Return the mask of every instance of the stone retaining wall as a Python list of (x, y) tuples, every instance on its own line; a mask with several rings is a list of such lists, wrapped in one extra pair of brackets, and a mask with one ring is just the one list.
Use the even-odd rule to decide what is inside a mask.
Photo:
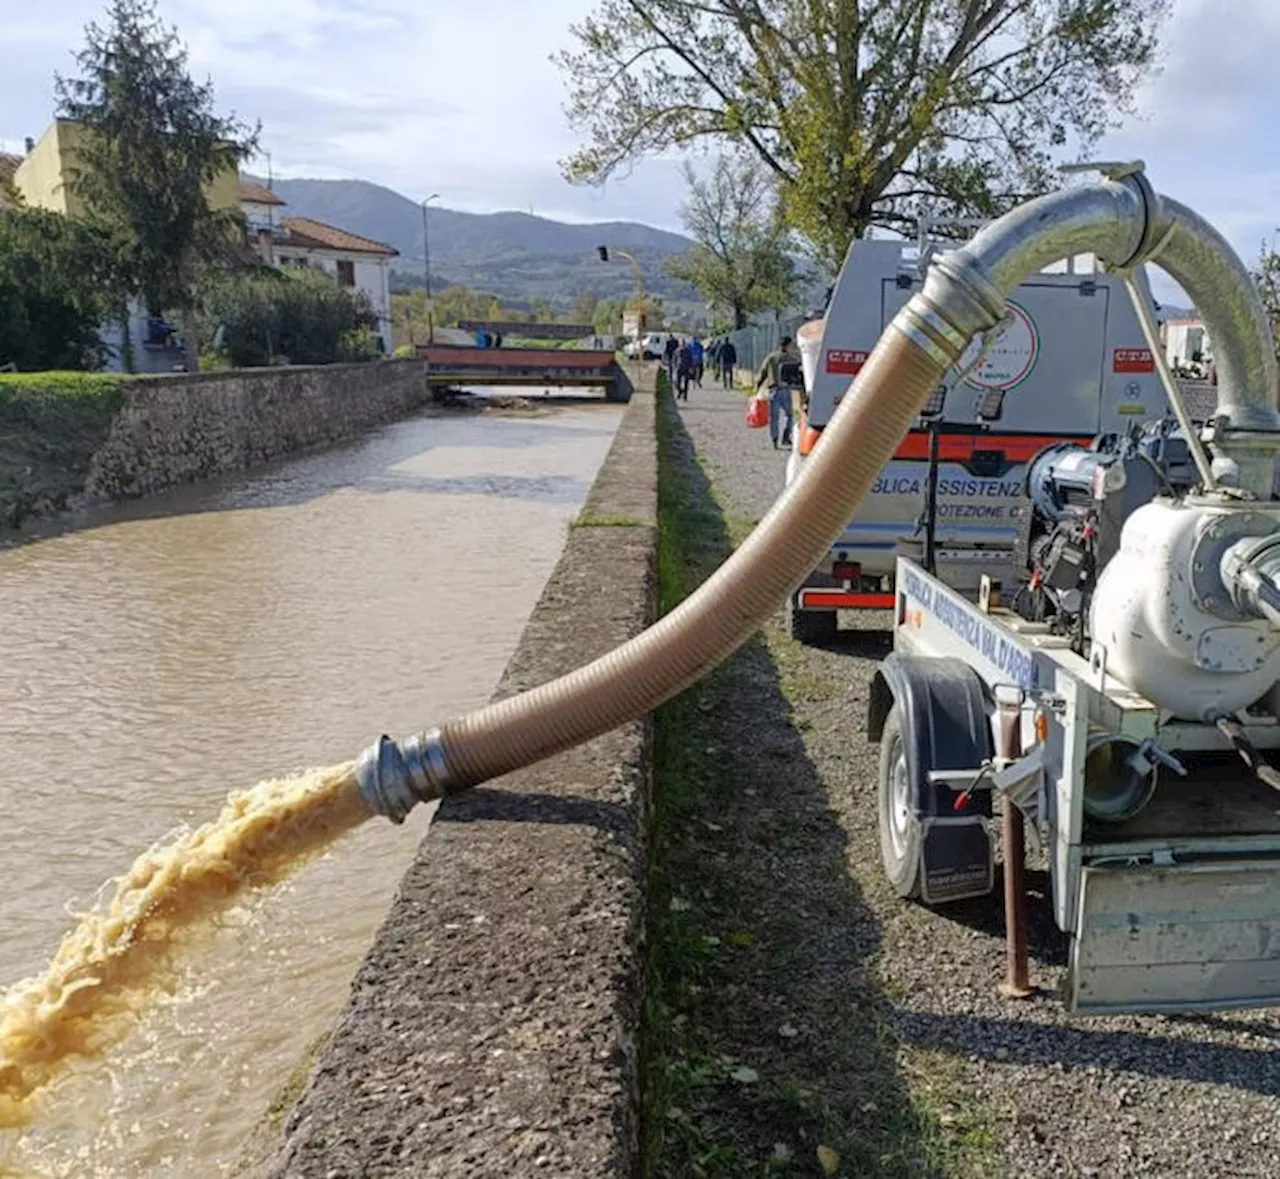
[[(259, 1173), (277, 1177), (434, 1177), (546, 1175), (566, 1179), (633, 1176), (639, 1163), (639, 1037), (643, 963), (642, 942), (651, 764), (651, 728), (646, 718), (492, 785), (444, 800), (355, 981), (346, 1010), (285, 1127), (285, 1143)], [(657, 479), (652, 372), (634, 372), (637, 388), (586, 506), (498, 689), (501, 696), (544, 682), (617, 646), (652, 622), (656, 600)]]
[(152, 493), (178, 483), (245, 468), (349, 437), (370, 426), (393, 420), (426, 403), (427, 394), (421, 361), (408, 359), (354, 364), (247, 369), (140, 379), (127, 383), (124, 404), (91, 462), (83, 493), (87, 499), (132, 497)]

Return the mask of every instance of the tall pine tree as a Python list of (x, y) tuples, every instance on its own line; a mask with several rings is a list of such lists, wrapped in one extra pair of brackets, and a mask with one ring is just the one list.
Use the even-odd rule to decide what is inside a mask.
[(109, 0), (105, 25), (88, 24), (85, 47), (77, 54), (78, 77), (57, 77), (59, 115), (82, 124), (87, 130), (73, 162), (70, 185), (86, 206), (86, 215), (122, 238), (130, 289), (152, 312), (175, 311), (182, 320), (188, 370), (198, 368), (196, 312), (202, 270), (224, 257), (239, 231), (240, 208), (213, 208), (208, 189), (218, 177), (255, 153), (258, 130), (215, 112), (212, 82), (196, 83), (187, 72), (188, 52), (174, 29), (159, 19), (154, 0)]

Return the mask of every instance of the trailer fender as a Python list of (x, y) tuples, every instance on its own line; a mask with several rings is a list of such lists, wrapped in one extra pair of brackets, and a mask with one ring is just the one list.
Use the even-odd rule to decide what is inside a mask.
[(909, 656), (894, 652), (883, 661), (873, 680), (868, 707), (867, 732), (872, 741), (881, 739), (890, 711), (895, 709), (919, 835), (920, 866), (915, 890), (926, 903), (934, 904), (989, 893), (994, 885), (994, 860), (989, 828), (992, 798), (989, 790), (974, 792), (960, 811), (955, 808), (964, 788), (930, 783), (931, 770), (976, 770), (993, 756), (989, 707), (983, 683), (971, 667), (957, 659)]

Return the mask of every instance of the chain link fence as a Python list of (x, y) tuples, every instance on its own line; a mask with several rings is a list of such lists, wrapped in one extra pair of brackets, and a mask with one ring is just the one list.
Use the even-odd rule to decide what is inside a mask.
[(736, 350), (738, 367), (757, 373), (766, 356), (775, 349), (783, 335), (795, 338), (797, 330), (809, 318), (801, 314), (766, 323), (752, 326), (732, 332), (728, 335)]

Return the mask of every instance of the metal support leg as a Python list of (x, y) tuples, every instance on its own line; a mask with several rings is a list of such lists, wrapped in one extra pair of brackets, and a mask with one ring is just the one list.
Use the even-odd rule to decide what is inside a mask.
[[(1029, 979), (1028, 952), (1028, 900), (1025, 869), (1025, 834), (1023, 813), (1007, 796), (1002, 799), (1003, 815), (1004, 894), (1006, 929), (1006, 975), (998, 990), (1003, 997), (1014, 999), (1025, 998), (1036, 992)], [(1015, 761), (1022, 756), (1021, 731), (1021, 705), (1019, 700), (1001, 700), (1000, 707), (1001, 755)]]

